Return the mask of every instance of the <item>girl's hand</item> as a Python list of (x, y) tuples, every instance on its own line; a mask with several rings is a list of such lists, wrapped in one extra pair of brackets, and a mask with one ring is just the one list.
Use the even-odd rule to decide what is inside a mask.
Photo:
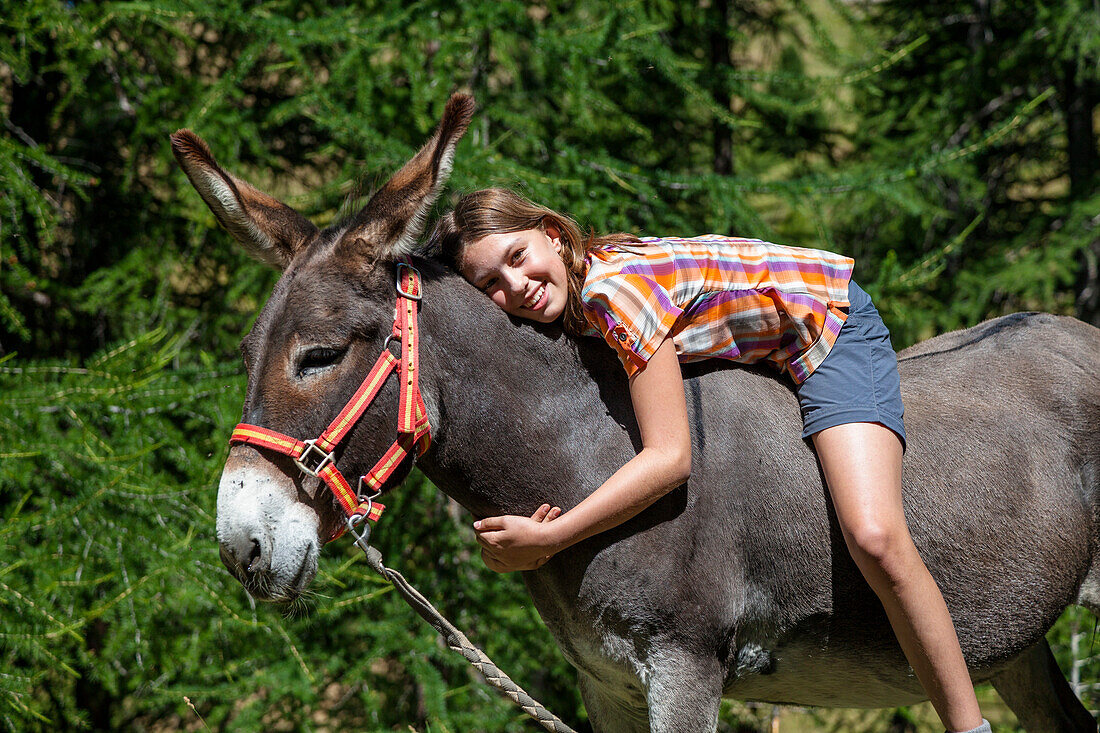
[(548, 525), (561, 514), (561, 509), (544, 503), (531, 517), (508, 515), (487, 518), (474, 523), (476, 538), (482, 549), (483, 560), (490, 569), (499, 572), (510, 572), (536, 569), (546, 562), (558, 549)]

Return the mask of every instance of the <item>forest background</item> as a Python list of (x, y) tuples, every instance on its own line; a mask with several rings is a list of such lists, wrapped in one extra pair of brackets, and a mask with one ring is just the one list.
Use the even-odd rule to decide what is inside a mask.
[[(324, 224), (377, 185), (425, 140), (452, 90), (473, 91), (481, 108), (459, 151), (447, 196), (487, 185), (510, 185), (599, 229), (661, 234), (732, 233), (850, 253), (900, 347), (1016, 309), (1071, 314), (1100, 326), (1100, 194), (1097, 187), (1100, 14), (1095, 0), (874, 2), (815, 0), (427, 1), (151, 0), (86, 3), (52, 0), (0, 0), (0, 614), (0, 730), (330, 730), (527, 731), (535, 726), (483, 686), (358, 558), (350, 541), (326, 548), (313, 595), (290, 610), (253, 603), (219, 563), (214, 533), (215, 487), (244, 394), (237, 346), (278, 275), (240, 254), (171, 161), (167, 135), (184, 126), (206, 137), (222, 164)], [(464, 514), (416, 473), (395, 496), (375, 537), (385, 555), (536, 696), (583, 731), (588, 728), (572, 674), (527, 600), (518, 577), (492, 574), (481, 563)], [(928, 707), (870, 712), (797, 710), (732, 702), (724, 705), (721, 731), (937, 731)], [(1071, 608), (1049, 634), (1063, 669), (1090, 707), (1100, 706), (1100, 664), (1092, 616)], [(980, 692), (996, 730), (1016, 730), (988, 687)]]

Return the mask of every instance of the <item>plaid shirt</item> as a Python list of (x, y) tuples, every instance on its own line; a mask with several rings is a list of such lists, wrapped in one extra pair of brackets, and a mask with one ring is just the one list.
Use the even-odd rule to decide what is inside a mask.
[(590, 335), (603, 337), (617, 352), (629, 376), (642, 369), (661, 343), (671, 336), (681, 363), (717, 357), (750, 364), (764, 359), (789, 374), (800, 385), (827, 356), (847, 316), (848, 288), (854, 260), (825, 251), (775, 245), (758, 240), (707, 235), (693, 238), (643, 238), (640, 245), (612, 245), (588, 253), (589, 266), (581, 293)]

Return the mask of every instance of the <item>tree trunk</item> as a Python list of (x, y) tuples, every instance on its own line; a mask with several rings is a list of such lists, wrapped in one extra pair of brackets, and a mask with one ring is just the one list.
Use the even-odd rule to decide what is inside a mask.
[[(1063, 63), (1062, 88), (1066, 123), (1067, 145), (1067, 171), (1070, 181), (1070, 201), (1087, 198), (1094, 192), (1100, 163), (1098, 159), (1096, 131), (1093, 124), (1093, 115), (1096, 104), (1094, 85), (1087, 79), (1080, 79), (1078, 64), (1072, 60)], [(1100, 236), (1097, 236), (1081, 254), (1081, 266), (1077, 290), (1077, 314), (1082, 320), (1100, 326)]]
[(1093, 115), (1096, 102), (1090, 93), (1092, 89), (1088, 80), (1078, 79), (1078, 64), (1074, 61), (1066, 61), (1063, 66), (1063, 90), (1067, 132), (1068, 171), (1070, 179), (1070, 195), (1074, 198), (1086, 196), (1092, 192), (1099, 167), (1096, 132), (1093, 125)]
[[(728, 0), (714, 0), (711, 10), (713, 18), (709, 34), (710, 56), (711, 68), (717, 71), (731, 66), (731, 51), (729, 39), (730, 5)], [(731, 175), (733, 171), (732, 146), (732, 133), (726, 121), (716, 118), (712, 123), (713, 146), (713, 171), (720, 175)], [(721, 73), (713, 73), (712, 97), (717, 105), (728, 110), (730, 105), (729, 93)]]

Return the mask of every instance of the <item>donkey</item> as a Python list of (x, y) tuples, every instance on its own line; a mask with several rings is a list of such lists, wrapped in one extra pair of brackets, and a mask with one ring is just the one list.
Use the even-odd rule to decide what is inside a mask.
[[(692, 472), (690, 480), (629, 522), (560, 553), (523, 579), (536, 607), (578, 675), (584, 702), (596, 731), (715, 731), (722, 696), (778, 703), (852, 707), (898, 706), (926, 699), (893, 636), (880, 604), (858, 573), (843, 542), (812, 448), (801, 440), (797, 399), (787, 381), (760, 369), (704, 362), (685, 368), (685, 389), (692, 428)], [(610, 349), (597, 339), (568, 339), (557, 328), (512, 320), (455, 273), (416, 249), (425, 214), (439, 194), (473, 110), (472, 98), (455, 95), (430, 140), (352, 219), (321, 231), (293, 210), (222, 170), (196, 135), (184, 130), (172, 136), (174, 155), (217, 219), (249, 253), (284, 272), (241, 347), (248, 375), (243, 420), (301, 438), (316, 436), (340, 410), (386, 344), (394, 316), (396, 259), (406, 256), (423, 275), (420, 309), (420, 387), (433, 434), (419, 465), (432, 482), (476, 516), (531, 513), (545, 500), (569, 510), (633, 455), (640, 445), (624, 377)], [(905, 511), (920, 552), (943, 591), (975, 682), (991, 682), (1028, 731), (1096, 731), (1096, 724), (1059, 671), (1043, 635), (1070, 602), (1100, 610), (1097, 497), (1100, 479), (1100, 331), (1073, 318), (1018, 313), (933, 339), (902, 352), (900, 363), (909, 437), (904, 466)], [(282, 456), (245, 445), (232, 447), (218, 489), (217, 532), (224, 564), (255, 597), (284, 601), (302, 592), (315, 575), (319, 549), (344, 520), (331, 495)], [(339, 450), (337, 462), (349, 476), (364, 472), (393, 440), (398, 386), (390, 379)], [(412, 463), (408, 459), (383, 488), (397, 485)]]

